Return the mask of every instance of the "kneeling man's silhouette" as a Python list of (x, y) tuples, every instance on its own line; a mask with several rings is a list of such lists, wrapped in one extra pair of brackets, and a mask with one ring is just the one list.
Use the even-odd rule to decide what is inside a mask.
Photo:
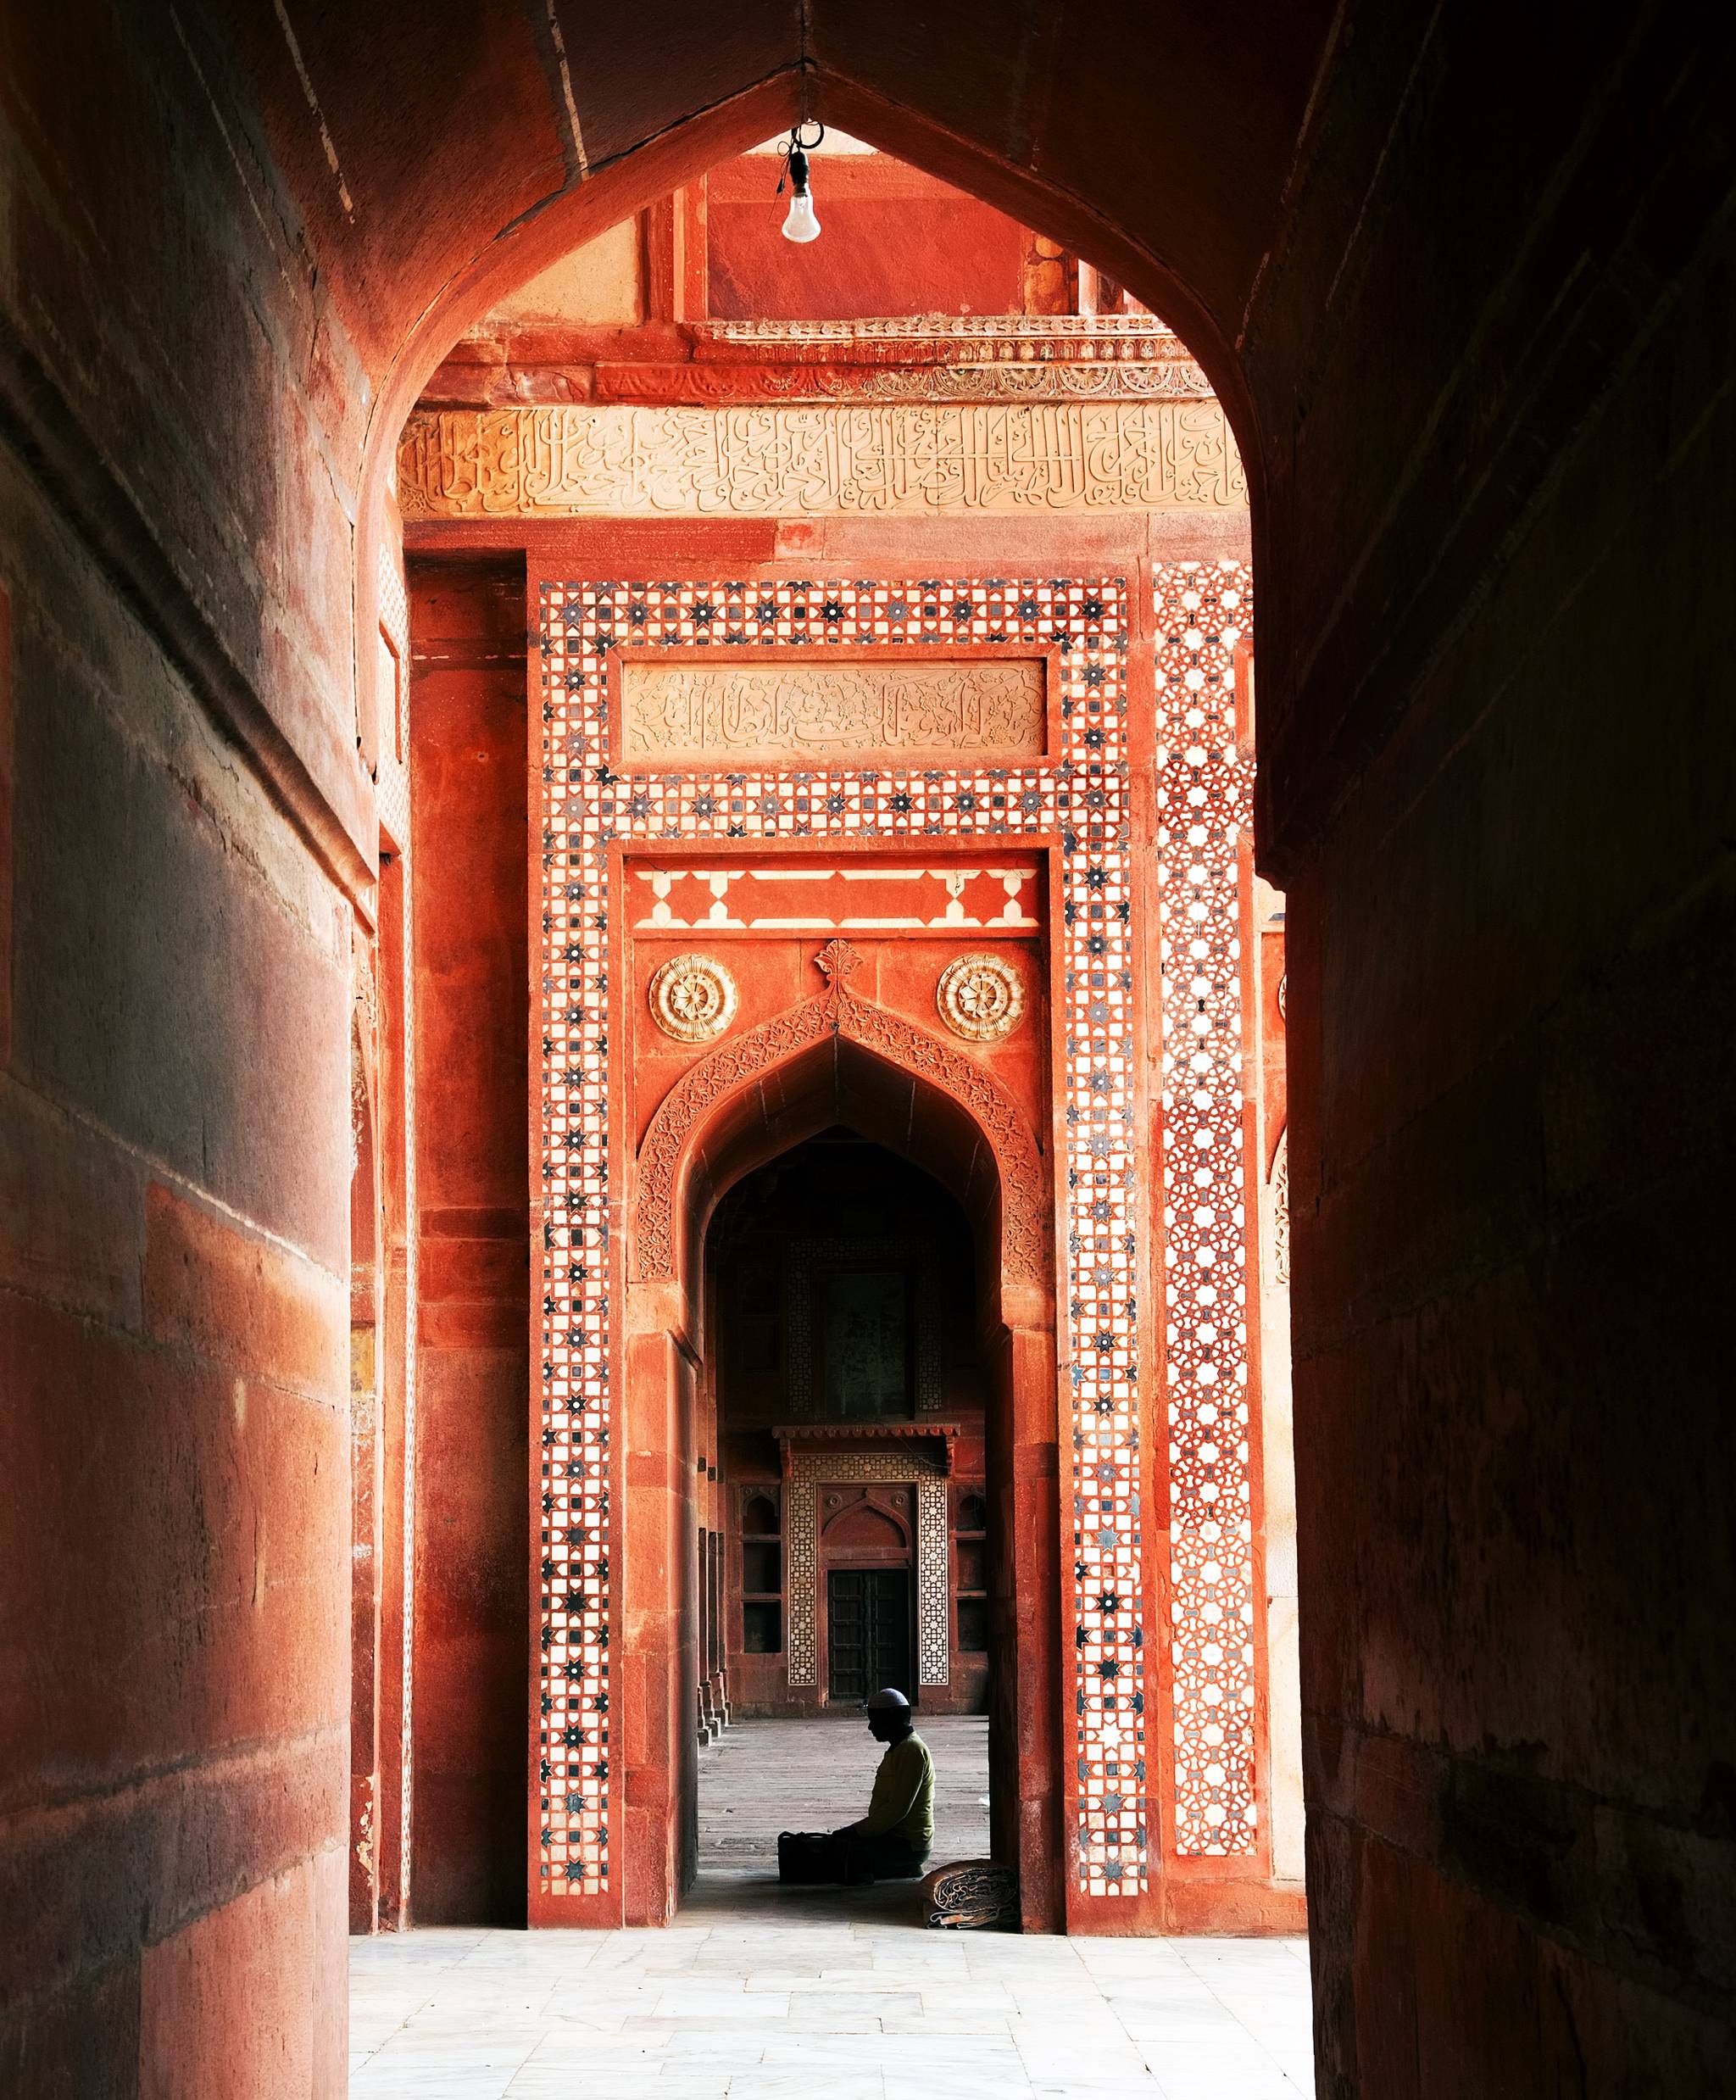
[(915, 1732), (909, 1698), (894, 1688), (873, 1692), (865, 1703), (871, 1734), (887, 1746), (876, 1774), (867, 1813), (858, 1821), (826, 1835), (784, 1834), (779, 1839), (780, 1879), (794, 1883), (840, 1882), (853, 1886), (882, 1880), (914, 1878), (921, 1874), (932, 1843), (934, 1766), (930, 1749)]

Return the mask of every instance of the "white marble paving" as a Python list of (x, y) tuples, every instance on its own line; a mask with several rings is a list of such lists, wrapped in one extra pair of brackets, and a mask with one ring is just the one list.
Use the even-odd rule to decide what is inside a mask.
[(352, 1942), (351, 2100), (1303, 2100), (1312, 2094), (1306, 1947), (1300, 1940), (1090, 1940), (926, 1933), (911, 1923), (910, 1889), (781, 1892), (763, 1869), (709, 1870), (671, 1929), (593, 1934), (444, 1929)]

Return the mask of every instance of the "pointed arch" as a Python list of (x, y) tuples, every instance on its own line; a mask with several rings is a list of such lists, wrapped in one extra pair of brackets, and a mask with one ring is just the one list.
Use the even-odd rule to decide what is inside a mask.
[[(636, 1629), (615, 1664), (628, 1712), (675, 1716), (690, 1712), (698, 1667), (682, 1587), (693, 1453), (679, 1441), (713, 1351), (704, 1247), (718, 1202), (745, 1174), (837, 1123), (918, 1164), (959, 1200), (971, 1225), (978, 1266), (974, 1308), (988, 1374), (987, 1464), (995, 1500), (992, 1535), (1006, 1546), (995, 1579), (1000, 1605), (993, 1652), (997, 1718), (991, 1748), (990, 1792), (996, 1853), (1017, 1861), (1025, 1922), (1038, 1930), (1057, 1930), (1065, 1919), (1059, 1481), (1052, 1161), (1021, 1103), (988, 1065), (877, 1001), (851, 992), (848, 981), (861, 958), (840, 939), (813, 957), (827, 989), (715, 1043), (671, 1084), (649, 1119), (627, 1175), (625, 1307), (614, 1330), (624, 1521), (647, 1548), (620, 1556), (615, 1593), (623, 1622)], [(901, 1445), (897, 1451), (786, 1451), (782, 1493), (786, 1673), (791, 1687), (817, 1687), (821, 1653), (820, 1482), (836, 1480), (915, 1480), (918, 1620), (916, 1663), (923, 1684), (947, 1683), (949, 1657), (948, 1480), (944, 1460)], [(632, 1858), (622, 1887), (626, 1917), (663, 1923), (679, 1894), (683, 1821), (697, 1796), (698, 1770), (684, 1740), (676, 1766), (652, 1741), (621, 1775)]]
[(1036, 1135), (1011, 1095), (982, 1066), (893, 1010), (854, 994), (842, 981), (721, 1045), (685, 1072), (659, 1106), (638, 1150), (632, 1268), (639, 1282), (673, 1281), (678, 1274), (682, 1200), (701, 1133), (727, 1117), (732, 1104), (776, 1071), (810, 1062), (815, 1053), (849, 1044), (942, 1097), (965, 1117), (992, 1156), (999, 1184), (1001, 1269), (1006, 1281), (1047, 1289), (1049, 1264), (1046, 1195), (1041, 1153)]

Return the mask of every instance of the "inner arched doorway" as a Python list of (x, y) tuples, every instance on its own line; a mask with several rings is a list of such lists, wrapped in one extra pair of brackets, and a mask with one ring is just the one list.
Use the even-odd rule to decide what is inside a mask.
[[(956, 1199), (924, 1169), (840, 1125), (793, 1146), (737, 1182), (714, 1212), (705, 1239), (696, 1483), (700, 1741), (722, 1746), (701, 1759), (700, 1867), (766, 1871), (776, 1830), (843, 1822), (859, 1813), (873, 1753), (858, 1712), (869, 1691), (892, 1685), (910, 1699), (938, 1761), (936, 1861), (990, 1853), (992, 1798), (985, 1762), (996, 1683), (1012, 1668), (1005, 1654), (1015, 1575), (1001, 1527), (989, 1524), (991, 1449), (999, 1461), (989, 1376), (994, 1343), (977, 1316), (976, 1234)], [(1016, 1789), (1016, 1757), (996, 1765), (1002, 1796)], [(1000, 1852), (1010, 1856), (1005, 1806)]]
[[(779, 1590), (757, 1593), (780, 1611), (785, 1704), (827, 1704), (837, 1662), (821, 1578), (834, 1557), (843, 1570), (892, 1570), (904, 1533), (914, 1695), (941, 1707), (973, 1694), (951, 1682), (956, 1628), (932, 1556), (959, 1512), (947, 1484), (969, 1415), (982, 1468), (968, 1484), (986, 1518), (982, 1615), (992, 1648), (973, 1696), (993, 1698), (990, 1817), (995, 1856), (1017, 1867), (1027, 1929), (1053, 1930), (1063, 1922), (1054, 1308), (1047, 1281), (1052, 1202), (1034, 1123), (1009, 1085), (896, 1011), (849, 991), (854, 953), (832, 943), (826, 988), (700, 1059), (660, 1098), (637, 1148), (626, 1262), (631, 1278), (624, 1362), (620, 1604), (626, 1634), (616, 1673), (624, 1711), (581, 1724), (580, 1763), (609, 1742), (624, 1814), (620, 1903), (630, 1920), (666, 1919), (693, 1873), (698, 1737), (715, 1651), (710, 1536), (723, 1530), (717, 1384), (725, 1321), (715, 1254), (763, 1188), (768, 1164), (804, 1156), (837, 1185), (837, 1154), (879, 1156), (889, 1221), (932, 1187), (943, 1201), (927, 1205), (937, 1260), (926, 1290), (952, 1277), (954, 1329), (969, 1297), (960, 1380), (921, 1363), (920, 1275), (889, 1233), (828, 1235), (848, 1245), (832, 1269), (856, 1300), (908, 1291), (916, 1345), (904, 1369), (908, 1412), (900, 1426), (826, 1422), (858, 1402), (835, 1383), (804, 1423), (761, 1423), (780, 1451), (774, 1479), (743, 1482), (737, 1523), (776, 1511), (777, 1529), (750, 1535), (754, 1546), (778, 1544)], [(820, 1494), (834, 1479), (905, 1491), (909, 1503), (870, 1496), (829, 1552)], [(813, 1365), (793, 1364), (787, 1337), (779, 1366), (812, 1395)], [(757, 1663), (762, 1696), (777, 1674)]]

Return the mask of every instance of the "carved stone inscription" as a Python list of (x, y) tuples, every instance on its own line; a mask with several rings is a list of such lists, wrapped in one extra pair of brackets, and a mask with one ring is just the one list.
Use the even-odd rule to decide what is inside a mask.
[(889, 751), (940, 755), (965, 751), (1039, 755), (1044, 747), (1044, 662), (1040, 659), (834, 664), (793, 661), (787, 653), (776, 662), (704, 665), (626, 660), (620, 666), (625, 759), (675, 764), (819, 759), (835, 755)]
[(399, 453), (399, 498), (405, 517), (493, 515), (1049, 515), (1126, 508), (1239, 510), (1248, 502), (1246, 478), (1221, 407), (1212, 400), (915, 405), (672, 407), (573, 404), (516, 409), (422, 412), (409, 420)]

